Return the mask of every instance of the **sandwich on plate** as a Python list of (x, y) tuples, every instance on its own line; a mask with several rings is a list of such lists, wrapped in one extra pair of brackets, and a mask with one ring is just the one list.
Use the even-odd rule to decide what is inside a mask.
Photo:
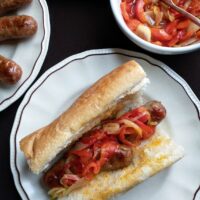
[(51, 199), (82, 200), (99, 200), (108, 199), (119, 193), (123, 192), (129, 189), (169, 166), (178, 160), (183, 157), (183, 148), (173, 142), (167, 134), (163, 134), (158, 126), (165, 119), (167, 111), (163, 104), (156, 100), (147, 102), (143, 102), (142, 96), (143, 88), (149, 81), (142, 67), (136, 61), (129, 61), (115, 69), (103, 77), (88, 89), (62, 114), (50, 124), (42, 128), (27, 136), (20, 141), (20, 146), (27, 160), (29, 166), (32, 171), (37, 174), (43, 172), (43, 182), (47, 189)]

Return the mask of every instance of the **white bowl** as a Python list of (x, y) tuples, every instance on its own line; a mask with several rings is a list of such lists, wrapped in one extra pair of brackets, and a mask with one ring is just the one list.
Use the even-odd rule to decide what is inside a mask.
[(139, 37), (129, 29), (124, 20), (122, 16), (120, 6), (121, 0), (110, 0), (112, 11), (117, 22), (120, 28), (125, 35), (133, 42), (137, 45), (144, 49), (149, 51), (152, 52), (160, 54), (169, 54), (167, 55), (182, 54), (186, 53), (199, 49), (200, 47), (200, 43), (192, 44), (187, 46), (181, 47), (164, 47), (153, 44), (144, 40)]

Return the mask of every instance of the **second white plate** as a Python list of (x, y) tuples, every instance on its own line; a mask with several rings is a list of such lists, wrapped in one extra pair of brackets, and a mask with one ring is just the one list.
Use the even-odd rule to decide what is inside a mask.
[(17, 112), (11, 135), (10, 144), (11, 151), (10, 158), (11, 167), (16, 187), (23, 200), (31, 200), (40, 199), (44, 200), (48, 199), (47, 193), (41, 184), (40, 176), (33, 175), (29, 170), (23, 155), (19, 147), (19, 141), (25, 136), (35, 130), (49, 123), (70, 106), (75, 99), (84, 90), (105, 74), (128, 60), (134, 59), (142, 65), (148, 76), (151, 81), (145, 92), (145, 96), (151, 99), (159, 100), (167, 107), (167, 117), (161, 125), (163, 130), (169, 133), (176, 142), (184, 147), (186, 155), (182, 160), (127, 192), (117, 197), (116, 199), (130, 200), (134, 199), (147, 200), (172, 200), (176, 199), (185, 200), (199, 199), (198, 192), (195, 192), (200, 184), (200, 161), (199, 157), (200, 153), (200, 103), (185, 81), (168, 67), (162, 63), (146, 55), (124, 50), (116, 49), (105, 49), (101, 50), (93, 50), (72, 56), (66, 59), (50, 69), (35, 83), (27, 93)]
[(18, 99), (27, 89), (36, 78), (41, 68), (47, 52), (49, 43), (50, 33), (50, 26), (49, 13), (47, 5), (45, 0), (34, 0), (31, 4), (17, 11), (16, 15), (29, 15), (35, 18), (38, 24), (38, 30), (36, 34), (32, 37), (28, 39), (17, 41), (5, 42), (0, 45), (0, 54), (3, 56), (13, 60), (22, 67), (23, 73), (22, 77), (19, 82), (15, 85), (9, 86), (4, 85), (0, 83), (0, 112), (6, 108)]

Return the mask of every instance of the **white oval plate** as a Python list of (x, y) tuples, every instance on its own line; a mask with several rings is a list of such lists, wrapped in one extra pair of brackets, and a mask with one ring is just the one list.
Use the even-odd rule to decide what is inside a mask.
[(23, 70), (23, 75), (19, 82), (15, 85), (11, 86), (7, 86), (0, 83), (0, 112), (6, 108), (14, 102), (24, 93), (34, 80), (39, 72), (41, 68), (47, 52), (49, 43), (50, 33), (50, 26), (49, 13), (47, 5), (45, 0), (33, 0), (33, 2), (29, 5), (21, 9), (15, 14), (20, 15), (28, 15), (33, 16), (36, 20), (38, 24), (38, 30), (36, 34), (32, 37), (28, 39), (17, 41), (5, 42), (0, 45), (0, 55), (2, 55), (13, 60), (21, 66)]
[(99, 78), (119, 65), (133, 58), (142, 65), (151, 81), (151, 83), (146, 89), (145, 94), (148, 98), (160, 100), (166, 106), (168, 113), (166, 120), (160, 125), (165, 131), (169, 133), (174, 140), (185, 148), (186, 156), (180, 161), (174, 165), (142, 183), (124, 194), (120, 195), (116, 199), (130, 200), (134, 199), (147, 200), (172, 200), (176, 199), (185, 200), (192, 200), (196, 190), (200, 184), (200, 115), (200, 102), (184, 80), (163, 63), (143, 54), (119, 49), (104, 49), (100, 50), (93, 50), (84, 52), (70, 57), (56, 65), (46, 72), (31, 88), (27, 93), (18, 109), (12, 130), (10, 142), (11, 153), (10, 156), (10, 163), (16, 187), (23, 200), (31, 200), (40, 199), (44, 200), (48, 199), (47, 194), (40, 181), (40, 176), (32, 174), (29, 170), (23, 155), (19, 147), (19, 141), (25, 136), (35, 130), (49, 123), (70, 106), (73, 101), (79, 96), (81, 92), (95, 82)]

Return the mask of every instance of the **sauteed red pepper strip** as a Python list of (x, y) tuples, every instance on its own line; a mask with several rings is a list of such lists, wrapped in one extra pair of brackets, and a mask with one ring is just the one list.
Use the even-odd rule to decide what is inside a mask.
[[(199, 27), (179, 13), (159, 0), (121, 0), (121, 9), (122, 15), (128, 27), (136, 34), (140, 37), (154, 44), (171, 47), (178, 46), (183, 46), (198, 42), (199, 38), (199, 33), (200, 27)], [(191, 13), (196, 16), (200, 18), (200, 4), (199, 0), (174, 0), (175, 4)]]

